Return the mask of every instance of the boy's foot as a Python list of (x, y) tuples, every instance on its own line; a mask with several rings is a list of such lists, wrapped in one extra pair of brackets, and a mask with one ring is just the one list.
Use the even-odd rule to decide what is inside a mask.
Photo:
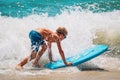
[(38, 64), (33, 64), (32, 67), (42, 67)]
[(22, 66), (18, 64), (15, 68), (17, 70), (22, 70), (24, 68)]

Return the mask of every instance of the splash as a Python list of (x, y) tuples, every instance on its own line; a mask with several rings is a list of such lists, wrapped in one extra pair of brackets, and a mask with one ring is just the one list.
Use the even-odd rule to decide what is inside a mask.
[[(98, 39), (96, 43), (103, 43), (102, 40), (105, 41), (106, 41), (105, 44), (109, 43), (109, 42), (108, 41), (112, 38), (111, 42), (110, 43), (114, 42), (118, 41), (119, 40), (118, 33), (119, 31), (116, 29), (119, 29), (120, 21), (120, 11), (116, 11), (104, 13), (92, 13), (91, 11), (87, 12), (81, 12), (77, 10), (75, 11), (71, 11), (69, 14), (68, 11), (63, 11), (62, 14), (54, 16), (55, 17), (48, 17), (48, 15), (47, 14), (39, 15), (31, 15), (27, 17), (25, 17), (21, 19), (9, 17), (4, 17), (0, 16), (0, 45), (1, 43), (0, 50), (0, 63), (1, 69), (4, 68), (12, 68), (24, 57), (29, 55), (30, 53), (30, 43), (28, 35), (29, 31), (38, 27), (41, 27), (48, 28), (54, 31), (58, 28), (56, 27), (62, 26), (66, 27), (69, 33), (68, 34), (67, 38), (63, 41), (62, 42), (62, 46), (66, 57), (68, 57), (72, 55), (74, 55), (91, 46), (95, 44), (93, 44), (94, 39), (101, 38), (99, 39)], [(55, 43), (54, 45), (53, 43), (52, 51), (53, 49), (53, 55), (54, 60), (60, 59), (61, 58), (58, 52), (58, 50)], [(41, 60), (45, 61), (46, 60), (48, 59), (47, 55), (47, 51), (46, 51)], [(99, 34), (103, 36), (101, 37), (98, 35), (95, 34)], [(113, 28), (115, 31), (115, 32), (113, 31), (112, 33)], [(115, 34), (113, 33), (117, 32), (116, 31), (118, 32)], [(114, 46), (110, 47), (113, 48)], [(100, 34), (99, 32), (100, 30)]]

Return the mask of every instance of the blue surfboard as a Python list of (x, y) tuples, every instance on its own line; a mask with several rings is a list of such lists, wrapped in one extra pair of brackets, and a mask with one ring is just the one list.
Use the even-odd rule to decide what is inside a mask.
[[(70, 57), (66, 58), (67, 63), (68, 62), (72, 62), (72, 66), (75, 66), (85, 62), (98, 56), (106, 51), (107, 51), (108, 47), (108, 46), (101, 44), (100, 45), (96, 45), (83, 51), (82, 52)], [(63, 62), (61, 58), (60, 60), (58, 60), (55, 62), (49, 63), (51, 62), (46, 63), (44, 66), (47, 68), (52, 69), (61, 68), (66, 66)]]

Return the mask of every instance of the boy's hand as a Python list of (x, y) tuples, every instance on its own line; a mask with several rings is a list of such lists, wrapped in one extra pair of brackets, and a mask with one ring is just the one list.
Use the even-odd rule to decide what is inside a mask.
[(72, 62), (67, 62), (66, 66), (71, 66), (72, 64)]

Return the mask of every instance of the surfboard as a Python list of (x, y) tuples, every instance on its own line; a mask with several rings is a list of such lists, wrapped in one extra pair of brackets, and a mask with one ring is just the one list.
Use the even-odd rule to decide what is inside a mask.
[[(102, 44), (98, 44), (100, 45), (94, 45), (94, 46), (82, 51), (82, 52), (79, 53), (73, 56), (66, 58), (67, 63), (68, 62), (72, 62), (72, 66), (75, 66), (90, 60), (100, 55), (106, 51), (107, 51), (108, 47), (109, 46)], [(61, 58), (60, 60), (58, 60), (54, 62), (50, 63), (52, 62), (49, 62), (44, 65), (46, 68), (53, 69), (61, 68), (66, 66), (63, 62)]]

